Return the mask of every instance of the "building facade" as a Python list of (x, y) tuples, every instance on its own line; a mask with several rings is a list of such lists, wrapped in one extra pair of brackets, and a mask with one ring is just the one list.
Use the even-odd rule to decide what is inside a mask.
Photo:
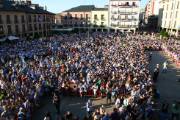
[(151, 16), (155, 16), (159, 15), (159, 2), (161, 1), (157, 0), (149, 0), (145, 8), (145, 22), (148, 23), (148, 18)]
[(161, 18), (160, 19), (162, 20), (159, 20), (159, 24), (161, 24), (161, 28), (165, 30), (171, 35), (179, 36), (180, 34), (180, 0), (161, 0), (161, 4), (162, 8), (161, 9), (162, 13), (163, 13)]
[(43, 36), (47, 36), (50, 32), (52, 25), (54, 22), (54, 14), (50, 12), (49, 12), (42, 7), (41, 7), (37, 4), (33, 4), (32, 5), (31, 0), (24, 1), (14, 0), (16, 1), (10, 0), (0, 0), (0, 37), (9, 36), (7, 35), (12, 35), (20, 37), (27, 37)]
[(107, 28), (108, 26), (108, 8), (95, 8), (96, 9), (92, 10), (91, 15), (92, 15), (91, 18), (91, 24), (95, 27), (103, 27)]
[(91, 16), (91, 11), (95, 9), (95, 6), (93, 5), (82, 5), (75, 7), (68, 10), (62, 12), (58, 14), (56, 14), (56, 24), (60, 24), (65, 27), (87, 27), (90, 23), (91, 18), (92, 14)]
[(140, 5), (140, 0), (110, 0), (109, 3), (109, 28), (117, 30), (126, 31), (132, 31), (136, 32), (135, 31), (138, 27), (139, 21)]

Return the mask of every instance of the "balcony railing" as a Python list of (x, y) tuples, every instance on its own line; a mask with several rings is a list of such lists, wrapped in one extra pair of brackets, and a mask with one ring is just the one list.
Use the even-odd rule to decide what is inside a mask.
[(113, 7), (117, 7), (126, 8), (139, 7), (136, 5), (129, 5), (123, 4), (125, 5), (121, 5), (115, 4), (117, 5), (110, 5)]
[(113, 27), (126, 28), (137, 28), (139, 26), (137, 25), (125, 25), (115, 24), (111, 24), (112, 28)]
[(127, 19), (115, 18), (111, 18), (112, 21), (118, 21), (116, 20), (123, 21), (137, 21), (137, 19), (135, 18), (131, 19)]
[(130, 15), (134, 15), (139, 13), (136, 12), (128, 12), (116, 11), (111, 11), (112, 14), (117, 14)]

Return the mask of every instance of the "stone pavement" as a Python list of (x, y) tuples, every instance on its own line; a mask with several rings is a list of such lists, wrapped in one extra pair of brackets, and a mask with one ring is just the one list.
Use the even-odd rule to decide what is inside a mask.
[[(174, 102), (172, 101), (176, 100), (180, 101), (180, 82), (177, 82), (178, 79), (180, 79), (180, 68), (179, 68), (173, 63), (171, 59), (168, 58), (165, 54), (166, 53), (160, 52), (153, 52), (152, 61), (150, 63), (150, 69), (152, 73), (154, 68), (158, 63), (160, 66), (160, 73), (158, 79), (157, 85), (157, 89), (158, 89), (160, 93), (161, 101)], [(168, 71), (166, 73), (162, 73), (162, 65), (164, 61), (168, 61)]]
[[(169, 66), (168, 64), (168, 69), (167, 73), (162, 73), (160, 72), (157, 84), (157, 87), (160, 93), (161, 97), (161, 101), (166, 101), (171, 102), (174, 100), (179, 100), (180, 102), (180, 82), (177, 82), (177, 79), (180, 78), (180, 69), (176, 68), (172, 61), (165, 57), (166, 56), (162, 53), (164, 52), (158, 52), (154, 51), (152, 56), (152, 60), (150, 63), (149, 68), (152, 74), (153, 72), (153, 70), (156, 65), (156, 64), (160, 64), (160, 71), (162, 71), (162, 65), (164, 61), (168, 60)], [(61, 112), (62, 113), (69, 111), (73, 112), (73, 113), (81, 118), (83, 118), (86, 113), (86, 108), (85, 106), (88, 99), (89, 98), (84, 98), (84, 99), (77, 97), (64, 97), (62, 101)], [(57, 115), (56, 114), (55, 108), (52, 104), (50, 97), (45, 97), (42, 103), (42, 107), (35, 112), (33, 116), (33, 120), (43, 120), (43, 117), (47, 111), (50, 111), (53, 117), (53, 120), (56, 120)], [(103, 104), (107, 111), (108, 112), (112, 111), (114, 104), (106, 105), (106, 99), (96, 98), (98, 99), (93, 99), (93, 102), (94, 108), (99, 107)]]

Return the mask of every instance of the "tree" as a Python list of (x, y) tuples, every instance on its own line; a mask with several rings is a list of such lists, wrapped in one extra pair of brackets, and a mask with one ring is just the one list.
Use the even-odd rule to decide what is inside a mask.
[(169, 37), (168, 32), (164, 31), (166, 30), (161, 30), (160, 35), (163, 37)]

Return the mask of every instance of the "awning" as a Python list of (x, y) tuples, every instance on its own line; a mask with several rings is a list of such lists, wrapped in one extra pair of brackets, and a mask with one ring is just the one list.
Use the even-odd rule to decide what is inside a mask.
[(20, 38), (18, 37), (12, 36), (8, 36), (7, 39), (11, 41), (18, 40)]

